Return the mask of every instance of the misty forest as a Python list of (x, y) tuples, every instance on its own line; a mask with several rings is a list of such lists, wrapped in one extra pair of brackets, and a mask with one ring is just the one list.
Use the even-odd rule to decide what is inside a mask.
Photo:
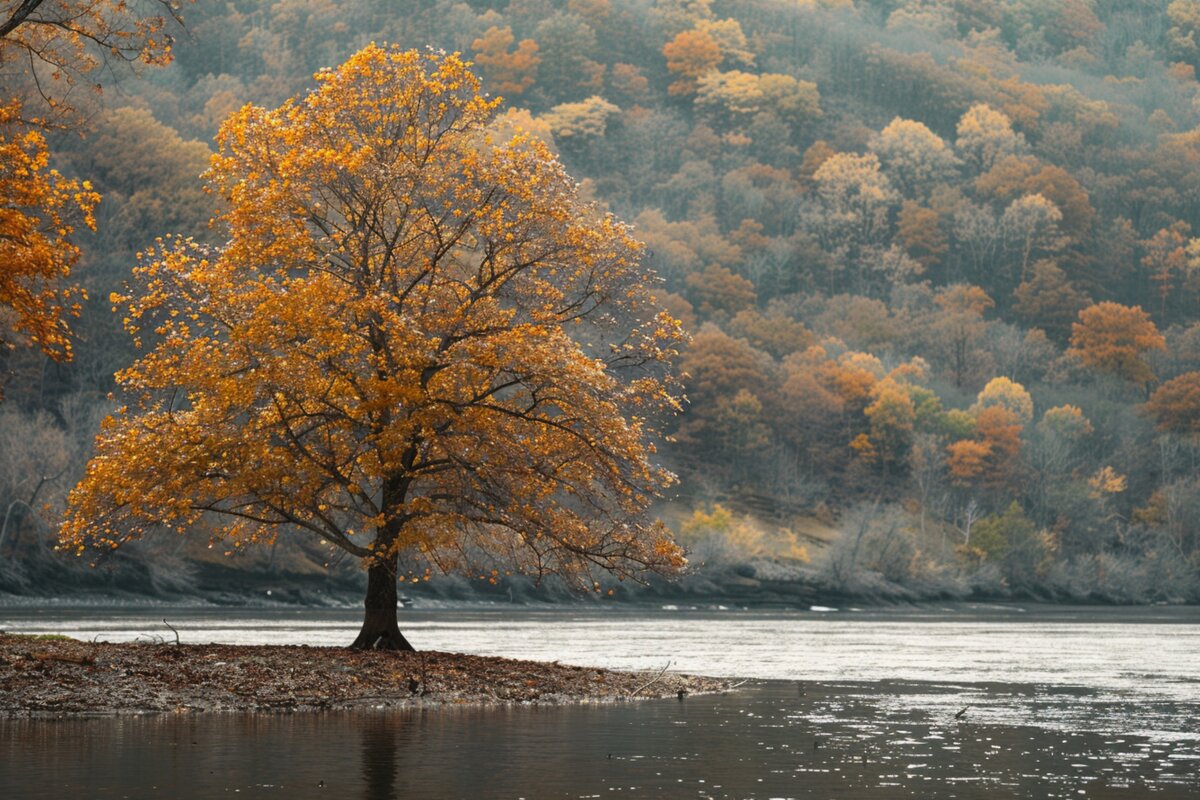
[[(679, 477), (652, 507), (689, 561), (677, 583), (596, 580), (599, 598), (685, 595), (769, 602), (826, 595), (881, 600), (1008, 598), (1121, 603), (1200, 602), (1200, 12), (1200, 0), (422, 0), (401, 4), (376, 0), (212, 1), (184, 5), (158, 29), (137, 29), (138, 45), (84, 71), (36, 55), (37, 39), (1, 51), (0, 188), (0, 321), (0, 593), (123, 592), (174, 598), (248, 585), (300, 600), (332, 595), (363, 580), (358, 557), (313, 535), (280, 536), (255, 549), (197, 517), (198, 537), (160, 529), (125, 547), (83, 558), (56, 548), (70, 493), (83, 477), (102, 421), (129, 400), (113, 378), (144, 355), (125, 311), (136, 268), (183, 240), (202, 248), (228, 239), (227, 185), (214, 136), (247, 103), (274, 109), (371, 43), (460, 55), (497, 103), (492, 131), (530, 138), (579, 182), (572, 193), (627, 222), (657, 280), (654, 299), (690, 336), (678, 346), (682, 412), (664, 418), (655, 460)], [(401, 591), (446, 596), (559, 597), (568, 586), (511, 573), (446, 575), (419, 566)], [(41, 206), (49, 228), (35, 248), (14, 225), (17, 206)], [(50, 176), (36, 197), (22, 181), (30, 174)]]

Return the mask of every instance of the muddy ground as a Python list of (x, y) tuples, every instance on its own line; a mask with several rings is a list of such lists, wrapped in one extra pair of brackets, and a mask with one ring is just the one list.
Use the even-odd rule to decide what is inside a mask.
[(538, 662), (445, 653), (358, 652), (340, 648), (283, 646), (178, 645), (171, 643), (91, 643), (74, 640), (0, 634), (0, 715), (11, 717), (56, 715), (220, 711), (287, 711), (471, 703), (532, 703), (595, 702), (720, 691), (729, 687), (729, 681), (667, 673), (630, 673)]

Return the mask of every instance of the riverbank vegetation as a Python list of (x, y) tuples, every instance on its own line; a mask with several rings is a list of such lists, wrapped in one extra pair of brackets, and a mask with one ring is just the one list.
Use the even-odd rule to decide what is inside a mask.
[[(335, 65), (371, 40), (463, 52), (503, 105), (503, 125), (539, 138), (581, 183), (580, 192), (635, 224), (634, 235), (648, 244), (645, 260), (665, 281), (659, 299), (694, 336), (682, 356), (688, 403), (658, 455), (681, 478), (673, 501), (659, 510), (691, 553), (692, 572), (677, 591), (704, 593), (790, 585), (867, 597), (1024, 596), (1130, 602), (1200, 601), (1200, 203), (1200, 94), (1199, 5), (1192, 1), (1030, 0), (531, 0), (419, 3), (406, 15), (371, 0), (297, 0), (279, 3), (235, 2), (188, 7), (188, 38), (175, 43), (175, 62), (105, 95), (86, 137), (49, 137), (59, 170), (101, 193), (94, 235), (79, 229), (76, 280), (89, 291), (73, 321), (75, 360), (65, 364), (29, 347), (6, 354), (5, 403), (0, 408), (0, 579), (8, 590), (33, 591), (44, 576), (83, 569), (47, 551), (67, 492), (81, 476), (115, 371), (137, 358), (106, 298), (122, 289), (141, 250), (167, 229), (210, 242), (214, 202), (196, 183), (220, 122), (247, 102), (272, 107), (309, 87), (314, 71)], [(170, 591), (172, 581), (195, 585), (194, 553), (161, 535), (105, 560), (106, 579)], [(315, 546), (273, 552), (269, 569), (340, 570), (328, 553)]]

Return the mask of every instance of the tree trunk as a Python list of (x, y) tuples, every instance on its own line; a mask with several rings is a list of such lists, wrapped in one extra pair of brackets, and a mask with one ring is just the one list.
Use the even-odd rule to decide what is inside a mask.
[(368, 586), (364, 605), (365, 611), (362, 629), (350, 649), (365, 650), (384, 650), (415, 651), (399, 630), (397, 618), (397, 558), (393, 556), (388, 559), (375, 561), (368, 569)]

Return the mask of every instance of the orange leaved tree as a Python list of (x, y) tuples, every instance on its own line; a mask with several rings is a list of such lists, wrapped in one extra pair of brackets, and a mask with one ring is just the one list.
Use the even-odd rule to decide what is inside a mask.
[(0, 0), (0, 64), (7, 68), (39, 73), (39, 91), (45, 95), (47, 79), (73, 84), (81, 74), (113, 61), (162, 64), (170, 62), (173, 40), (169, 29), (180, 22), (181, 0)]
[[(80, 251), (70, 238), (76, 224), (94, 227), (92, 213), (100, 198), (86, 182), (71, 181), (49, 167), (50, 157), (42, 131), (48, 126), (65, 127), (72, 109), (72, 91), (83, 75), (113, 62), (169, 63), (172, 38), (167, 29), (179, 21), (179, 3), (175, 0), (0, 0), (0, 73), (5, 83), (0, 89), (0, 359), (16, 344), (32, 344), (54, 359), (67, 360), (72, 356), (67, 318), (78, 313), (83, 291), (67, 282)], [(46, 116), (23, 108), (22, 94), (38, 98)]]
[(72, 354), (66, 318), (78, 312), (78, 302), (83, 293), (66, 282), (80, 251), (69, 239), (76, 223), (93, 226), (92, 212), (99, 198), (89, 184), (65, 178), (49, 166), (49, 155), (42, 132), (21, 123), (19, 105), (14, 102), (0, 107), (0, 353), (19, 342), (30, 342), (53, 358), (66, 359)]
[(1079, 311), (1079, 322), (1073, 323), (1068, 354), (1076, 356), (1086, 365), (1135, 383), (1148, 384), (1156, 378), (1144, 356), (1150, 351), (1166, 349), (1165, 340), (1149, 316), (1140, 306), (1130, 307), (1111, 302), (1102, 302)]
[(117, 378), (131, 401), (106, 422), (61, 531), (62, 546), (114, 548), (156, 526), (185, 531), (204, 522), (233, 549), (290, 533), (314, 536), (360, 558), (368, 574), (365, 619), (356, 648), (410, 649), (396, 624), (397, 580), (421, 580), (434, 570), (490, 576), (498, 569), (561, 575), (592, 587), (592, 567), (622, 575), (681, 567), (682, 555), (662, 525), (644, 517), (648, 504), (674, 477), (652, 463), (654, 420), (678, 406), (671, 364), (683, 335), (677, 322), (656, 307), (636, 243), (623, 223), (578, 200), (575, 185), (541, 142), (522, 136), (498, 143), (488, 133), (498, 102), (481, 97), (478, 82), (459, 57), (371, 46), (334, 71), (321, 72), (315, 90), (272, 111), (248, 105), (224, 124), (207, 181), (226, 204), (227, 244), (214, 250), (171, 238), (152, 248), (135, 272), (141, 290), (113, 300), (127, 308), (127, 328), (149, 351)]

